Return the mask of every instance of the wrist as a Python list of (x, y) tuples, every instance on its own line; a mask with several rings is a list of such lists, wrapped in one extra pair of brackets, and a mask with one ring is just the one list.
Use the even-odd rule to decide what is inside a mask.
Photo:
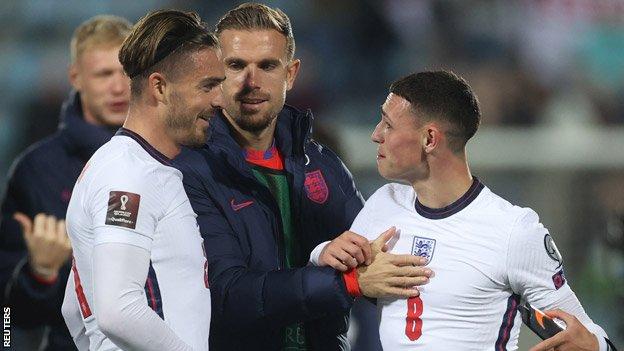
[(43, 267), (29, 262), (29, 270), (32, 276), (37, 282), (48, 285), (55, 283), (58, 277), (58, 269)]
[(314, 248), (310, 255), (310, 257), (309, 262), (313, 264), (315, 266), (320, 266), (325, 265), (320, 262), (321, 258), (320, 258), (325, 249), (330, 242), (331, 241), (326, 241), (322, 243), (321, 243)]
[(362, 295), (357, 277), (357, 269), (353, 268), (342, 274), (343, 280), (345, 284), (348, 294), (352, 297), (356, 298)]

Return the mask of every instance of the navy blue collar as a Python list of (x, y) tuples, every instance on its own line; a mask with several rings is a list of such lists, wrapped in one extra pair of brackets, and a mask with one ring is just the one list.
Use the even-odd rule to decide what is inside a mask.
[[(313, 117), (310, 110), (305, 111), (301, 111), (289, 105), (285, 105), (277, 118), (277, 124), (274, 137), (276, 146), (285, 158), (294, 155), (304, 156), (305, 143), (311, 139)], [(234, 139), (232, 130), (228, 120), (224, 115), (222, 111), (219, 111), (214, 118), (210, 120), (210, 132), (207, 142), (208, 146), (215, 145), (226, 148), (231, 152), (237, 152), (243, 160), (243, 150)]]
[(448, 206), (441, 208), (429, 208), (419, 202), (418, 197), (415, 202), (415, 210), (422, 216), (429, 219), (441, 219), (449, 217), (452, 215), (457, 213), (466, 207), (477, 198), (484, 186), (478, 179), (477, 177), (473, 177), (473, 182), (468, 191), (457, 200)]
[(115, 134), (115, 136), (126, 136), (131, 138), (137, 142), (147, 153), (159, 162), (167, 166), (171, 166), (171, 160), (166, 156), (160, 152), (151, 145), (142, 137), (138, 134), (128, 129), (121, 127)]
[(80, 95), (77, 91), (72, 91), (64, 102), (61, 110), (60, 117), (59, 132), (66, 138), (69, 148), (74, 152), (79, 154), (86, 160), (91, 157), (96, 150), (112, 138), (115, 132), (115, 129), (95, 125), (85, 121), (80, 100)]

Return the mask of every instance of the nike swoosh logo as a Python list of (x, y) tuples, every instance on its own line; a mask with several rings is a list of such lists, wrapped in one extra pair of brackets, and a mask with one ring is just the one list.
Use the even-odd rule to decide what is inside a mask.
[(248, 206), (253, 204), (254, 202), (253, 200), (247, 201), (237, 204), (234, 203), (234, 199), (231, 199), (231, 203), (230, 201), (231, 206), (234, 211), (238, 211)]

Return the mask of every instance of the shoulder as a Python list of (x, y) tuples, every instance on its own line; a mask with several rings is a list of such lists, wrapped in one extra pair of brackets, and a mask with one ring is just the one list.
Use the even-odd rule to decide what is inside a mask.
[(140, 189), (166, 189), (167, 184), (174, 182), (180, 182), (182, 177), (180, 172), (175, 168), (160, 163), (136, 145), (122, 137), (115, 137), (98, 149), (89, 161), (86, 167), (83, 181), (98, 187), (103, 186), (127, 186)]
[(187, 189), (203, 189), (216, 182), (212, 181), (220, 176), (213, 174), (213, 169), (212, 162), (217, 167), (222, 167), (217, 171), (224, 172), (223, 167), (228, 167), (226, 163), (218, 161), (216, 157), (210, 153), (211, 151), (206, 145), (200, 148), (183, 148), (181, 152), (173, 161), (172, 165), (181, 172), (182, 178), (182, 182)]
[(525, 242), (533, 240), (536, 238), (541, 239), (544, 235), (548, 233), (546, 228), (542, 224), (538, 215), (534, 210), (528, 207), (523, 207), (515, 205), (497, 195), (487, 188), (484, 188), (484, 202), (479, 206), (482, 211), (486, 211), (489, 218), (496, 220), (505, 221), (502, 223), (508, 229), (505, 231), (509, 234), (509, 238), (515, 247), (521, 247), (520, 242)]
[(172, 163), (173, 167), (179, 170), (185, 177), (200, 173), (205, 172), (208, 167), (206, 160), (205, 154), (211, 152), (206, 146), (199, 148), (193, 148), (183, 147), (179, 155), (175, 157)]
[(312, 164), (318, 165), (334, 172), (341, 177), (345, 177), (352, 178), (352, 174), (344, 163), (336, 153), (328, 147), (313, 140), (311, 140), (306, 146), (305, 151), (306, 155), (309, 159), (309, 163)]
[(10, 172), (11, 176), (15, 174), (22, 174), (28, 171), (42, 171), (46, 172), (52, 169), (59, 167), (60, 162), (62, 166), (62, 158), (67, 157), (61, 140), (61, 136), (58, 132), (35, 143), (30, 146), (19, 155), (17, 157), (13, 163)]
[(315, 157), (324, 158), (330, 161), (343, 163), (341, 160), (335, 152), (325, 145), (320, 143), (313, 139), (309, 139), (309, 142), (306, 144), (305, 151), (307, 155)]
[(495, 193), (486, 186), (483, 189), (478, 199), (475, 203), (474, 209), (481, 212), (491, 218), (498, 218), (510, 224), (514, 224), (520, 221), (538, 221), (539, 219), (536, 212), (527, 207), (522, 207), (514, 204)]
[(548, 231), (540, 221), (538, 214), (530, 208), (518, 208), (515, 212), (515, 221), (513, 227), (510, 232), (510, 241), (517, 243), (516, 247), (521, 248), (531, 242), (541, 242), (548, 233)]

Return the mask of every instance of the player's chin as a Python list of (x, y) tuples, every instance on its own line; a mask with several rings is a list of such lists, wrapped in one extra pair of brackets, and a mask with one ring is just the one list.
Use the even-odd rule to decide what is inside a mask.
[(378, 159), (377, 166), (378, 172), (380, 176), (388, 180), (392, 180), (392, 176), (391, 174), (382, 163), (378, 162), (380, 161)]
[(181, 143), (184, 145), (190, 147), (199, 147), (203, 145), (206, 141), (208, 133), (208, 131), (207, 127), (201, 127), (203, 128), (198, 128), (193, 131), (193, 132), (188, 134), (184, 139), (185, 140)]

